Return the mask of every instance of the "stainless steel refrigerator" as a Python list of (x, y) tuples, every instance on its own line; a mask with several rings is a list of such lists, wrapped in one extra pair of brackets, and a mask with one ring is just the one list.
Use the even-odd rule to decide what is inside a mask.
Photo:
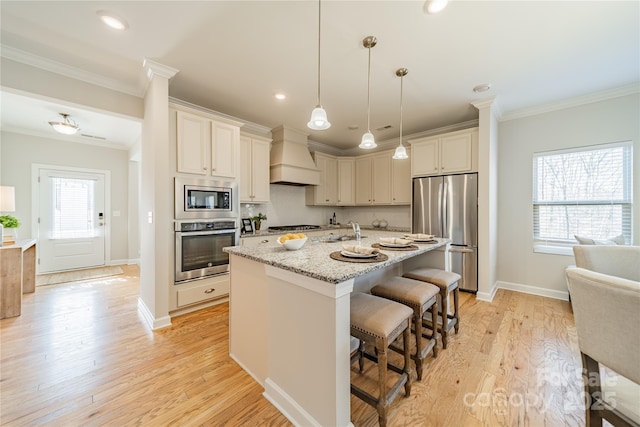
[(463, 174), (417, 178), (413, 178), (412, 225), (412, 232), (429, 234), (452, 239), (449, 258), (451, 270), (462, 276), (459, 286), (461, 290), (476, 292), (478, 287), (477, 278), (478, 211), (477, 206), (477, 173)]

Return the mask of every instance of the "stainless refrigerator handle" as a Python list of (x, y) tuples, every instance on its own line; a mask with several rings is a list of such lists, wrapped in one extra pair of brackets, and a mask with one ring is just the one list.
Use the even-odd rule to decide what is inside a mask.
[(448, 207), (447, 203), (448, 195), (448, 185), (446, 181), (443, 183), (444, 189), (442, 200), (443, 207), (442, 208), (442, 221), (441, 223), (443, 228), (442, 237), (446, 237), (451, 238), (451, 236), (448, 232)]
[(450, 252), (465, 253), (474, 253), (475, 251), (475, 249), (459, 247), (455, 246), (450, 246), (449, 249)]
[(440, 237), (444, 237), (443, 218), (442, 212), (443, 210), (443, 182), (440, 182), (438, 188), (438, 223), (440, 230)]

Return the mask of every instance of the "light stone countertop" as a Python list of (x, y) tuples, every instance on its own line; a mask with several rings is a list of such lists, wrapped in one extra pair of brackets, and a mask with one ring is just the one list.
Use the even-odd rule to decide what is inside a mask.
[[(254, 246), (239, 246), (227, 247), (223, 249), (226, 253), (244, 257), (262, 263), (331, 283), (339, 283), (391, 265), (412, 257), (446, 245), (451, 239), (436, 238), (437, 242), (428, 244), (420, 243), (417, 250), (409, 251), (380, 250), (388, 256), (388, 260), (374, 263), (356, 263), (340, 261), (330, 258), (330, 253), (342, 250), (342, 244), (355, 244), (355, 240), (340, 242), (325, 242), (313, 241), (310, 237), (303, 247), (296, 251), (289, 251), (276, 242), (270, 242)], [(374, 243), (378, 243), (380, 237), (403, 237), (403, 232), (368, 230), (363, 230), (362, 246), (370, 247)]]

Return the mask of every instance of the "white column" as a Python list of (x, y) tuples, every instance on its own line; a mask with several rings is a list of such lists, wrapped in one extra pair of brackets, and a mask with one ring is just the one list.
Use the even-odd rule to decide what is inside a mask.
[(477, 299), (491, 301), (495, 292), (497, 264), (498, 242), (497, 230), (498, 210), (498, 122), (499, 112), (495, 97), (489, 99), (477, 101), (471, 104), (479, 110), (478, 171), (478, 287)]
[(172, 196), (173, 192), (172, 171), (174, 167), (169, 161), (170, 155), (168, 91), (169, 79), (179, 71), (158, 63), (145, 59), (144, 66), (149, 81), (144, 98), (144, 115), (141, 150), (141, 159), (140, 236), (141, 242), (140, 271), (140, 289), (139, 308), (153, 329), (169, 326), (171, 322), (168, 312), (168, 288), (173, 282), (172, 266), (173, 262), (173, 211)]

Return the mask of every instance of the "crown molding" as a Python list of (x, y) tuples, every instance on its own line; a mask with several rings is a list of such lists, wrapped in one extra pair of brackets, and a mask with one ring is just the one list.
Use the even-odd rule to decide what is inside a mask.
[[(399, 138), (393, 138), (377, 142), (377, 147), (372, 150), (365, 150), (361, 149), (355, 144), (353, 148), (341, 149), (314, 141), (309, 140), (309, 147), (313, 151), (319, 151), (328, 154), (338, 156), (355, 156), (383, 151), (393, 149), (399, 145)], [(408, 141), (410, 140), (437, 135), (472, 128), (478, 126), (478, 119), (445, 126), (408, 135), (403, 135), (403, 139), (405, 147), (409, 147)]]
[(143, 97), (143, 89), (137, 85), (127, 84), (120, 81), (89, 72), (72, 66), (55, 61), (12, 47), (0, 43), (0, 56), (4, 58), (40, 69), (67, 77), (137, 97)]
[(147, 77), (150, 81), (155, 76), (166, 78), (168, 81), (175, 76), (179, 71), (179, 70), (171, 67), (152, 60), (144, 57), (143, 64), (143, 68), (145, 68)]
[(169, 97), (169, 103), (171, 103), (195, 110), (221, 117), (229, 120), (242, 123), (242, 132), (252, 133), (261, 136), (271, 138), (271, 128), (261, 125), (239, 118), (204, 107), (173, 97)]
[(634, 83), (632, 84), (607, 90), (596, 92), (590, 94), (567, 99), (560, 101), (541, 105), (533, 107), (514, 110), (503, 114), (499, 121), (508, 121), (555, 111), (607, 100), (628, 95), (640, 93), (640, 83)]

